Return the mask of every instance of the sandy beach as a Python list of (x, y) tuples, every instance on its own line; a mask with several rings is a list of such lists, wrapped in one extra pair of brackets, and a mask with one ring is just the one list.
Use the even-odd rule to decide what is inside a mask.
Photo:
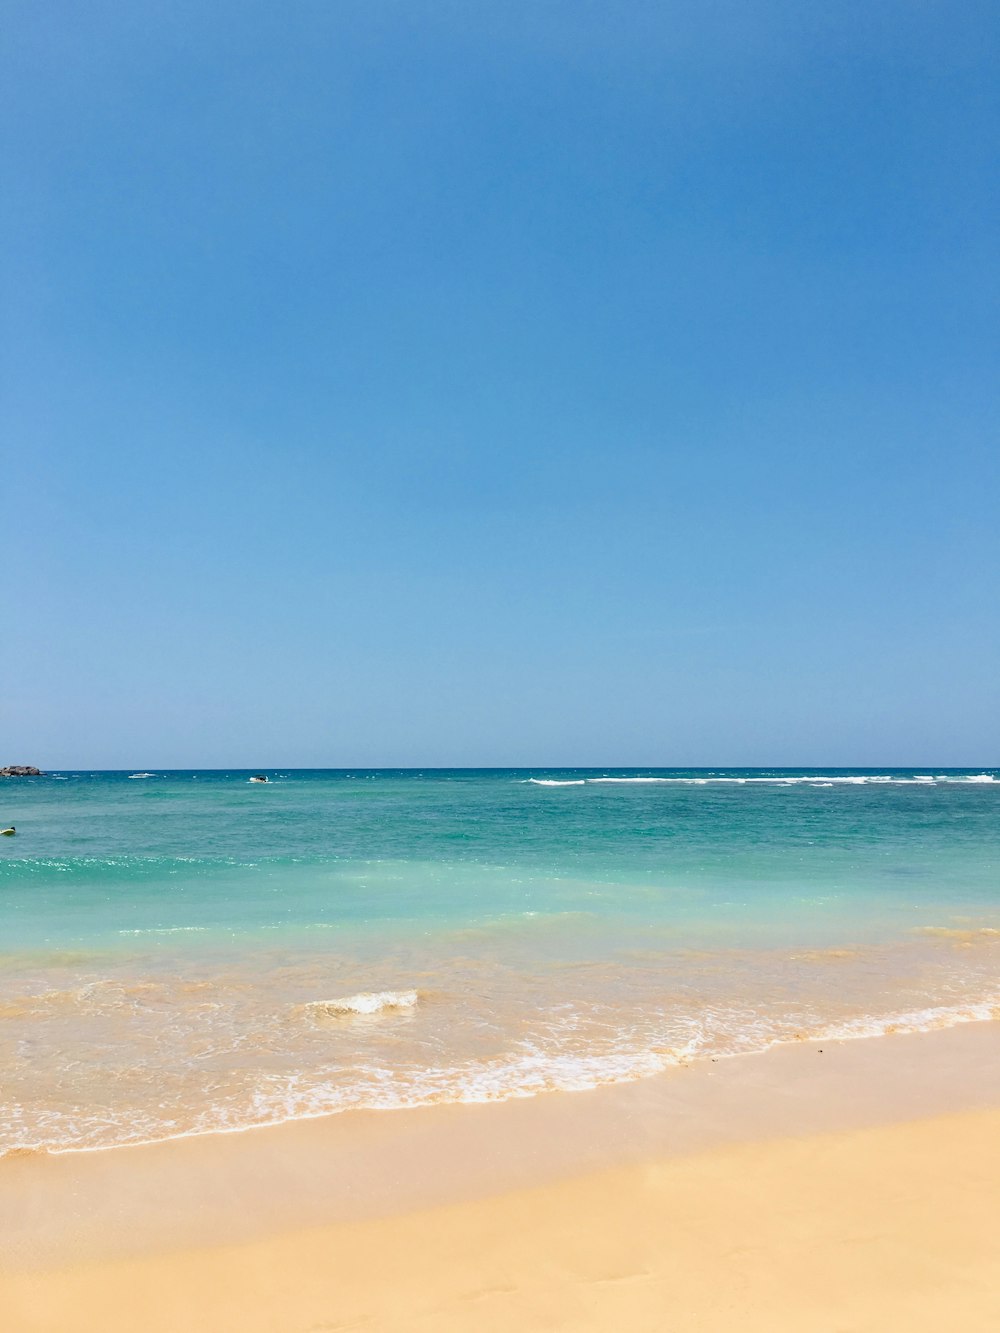
[(1000, 1028), (983, 1022), (935, 1033), (775, 1049), (766, 1055), (702, 1064), (630, 1085), (497, 1104), (338, 1116), (261, 1130), (101, 1152), (10, 1158), (0, 1163), (4, 1253), (0, 1321), (12, 1333), (198, 1330), (285, 1333), (314, 1330), (513, 1329), (759, 1330), (992, 1329), (1000, 1325), (1000, 1245), (993, 1227), (1000, 1181)]
[(995, 232), (999, 65), (995, 5), (432, 3), (54, 3), (8, 5), (0, 61), (5, 114), (2, 355), (4, 668), (0, 706), (0, 1333), (1000, 1333), (1000, 661)]

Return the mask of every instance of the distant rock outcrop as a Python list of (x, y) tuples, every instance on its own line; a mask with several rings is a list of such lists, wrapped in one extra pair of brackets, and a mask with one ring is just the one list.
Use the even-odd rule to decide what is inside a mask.
[(12, 777), (35, 776), (43, 775), (40, 769), (33, 766), (12, 765), (0, 768), (0, 777)]

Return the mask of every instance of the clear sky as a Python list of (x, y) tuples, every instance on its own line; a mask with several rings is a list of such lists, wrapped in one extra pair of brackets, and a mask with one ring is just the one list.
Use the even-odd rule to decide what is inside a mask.
[(682, 3), (423, 0), (6, 1), (2, 68), (3, 182), (0, 761), (59, 766), (655, 764), (1000, 764), (1000, 460), (997, 361), (998, 12), (994, 2), (699, 0)]

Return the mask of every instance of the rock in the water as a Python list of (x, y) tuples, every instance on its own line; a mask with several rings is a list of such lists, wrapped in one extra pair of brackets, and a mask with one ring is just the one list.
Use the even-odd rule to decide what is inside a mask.
[(32, 766), (13, 765), (0, 768), (0, 777), (12, 777), (35, 776), (42, 775), (40, 770), (36, 767)]

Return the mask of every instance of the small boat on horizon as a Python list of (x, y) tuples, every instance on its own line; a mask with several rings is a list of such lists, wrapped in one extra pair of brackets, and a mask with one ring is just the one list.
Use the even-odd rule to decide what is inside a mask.
[(254, 775), (249, 778), (249, 783), (268, 783), (269, 779), (266, 775)]

